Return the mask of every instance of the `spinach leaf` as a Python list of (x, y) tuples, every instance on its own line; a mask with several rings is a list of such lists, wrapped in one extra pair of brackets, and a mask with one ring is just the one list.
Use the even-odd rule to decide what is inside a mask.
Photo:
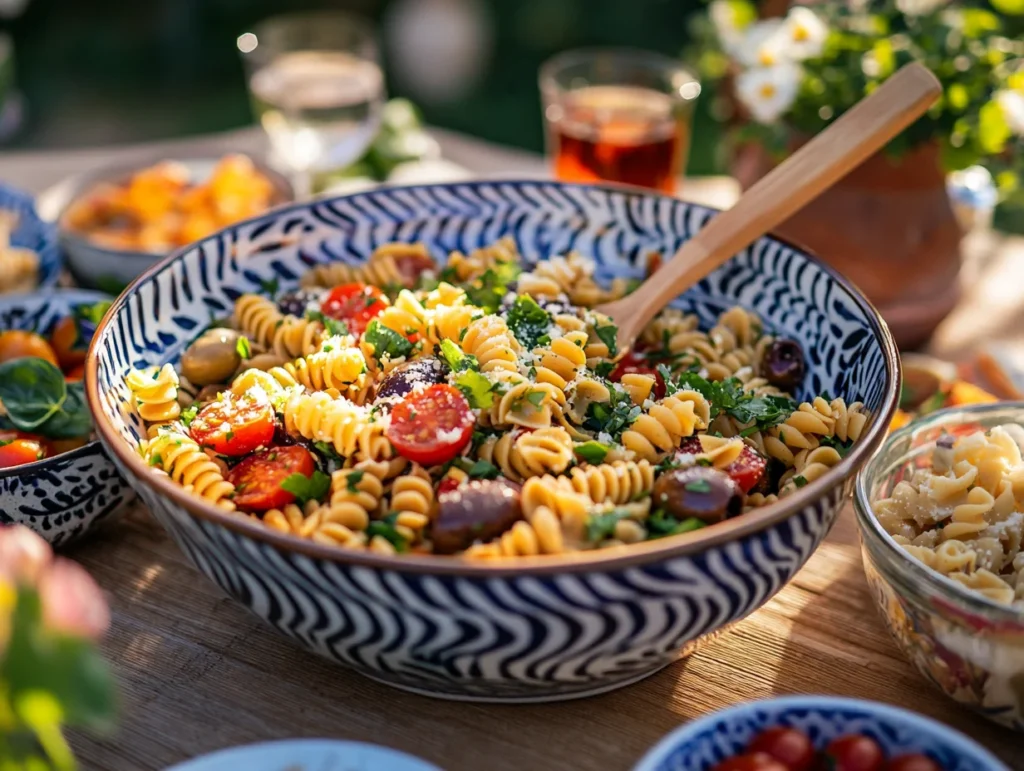
[(36, 428), (36, 432), (48, 438), (55, 439), (66, 439), (87, 436), (92, 428), (91, 415), (86, 402), (83, 383), (79, 381), (67, 383), (67, 394), (65, 400), (57, 411), (44, 423)]
[(323, 324), (329, 336), (343, 336), (349, 334), (349, 330), (345, 322), (326, 315), (321, 311), (317, 310), (307, 310), (305, 314), (306, 319), (310, 321), (318, 321)]
[(595, 441), (589, 441), (578, 444), (574, 446), (574, 453), (588, 463), (596, 465), (602, 463), (605, 459), (610, 449), (608, 445)]
[(413, 344), (402, 335), (381, 324), (375, 318), (367, 328), (364, 334), (365, 341), (374, 347), (374, 356), (380, 361), (386, 356), (395, 359), (408, 356), (413, 352)]
[(603, 514), (591, 515), (588, 521), (587, 528), (587, 540), (592, 543), (598, 543), (611, 537), (615, 531), (615, 527), (619, 521), (629, 517), (632, 513), (627, 509), (615, 509)]
[(315, 470), (312, 476), (307, 476), (300, 473), (290, 474), (280, 485), (281, 489), (294, 494), (300, 506), (310, 500), (320, 500), (330, 491), (331, 477), (319, 470)]
[(551, 324), (551, 319), (547, 311), (540, 307), (533, 298), (527, 295), (519, 295), (514, 302), (507, 315), (507, 323), (509, 328), (524, 347), (531, 349), (542, 343), (542, 338), (546, 336)]
[(614, 324), (610, 323), (606, 325), (599, 325), (595, 326), (595, 333), (600, 340), (608, 347), (609, 356), (613, 357), (617, 355), (618, 351), (617, 344), (617, 339), (618, 327)]
[(582, 427), (596, 433), (603, 432), (608, 433), (616, 443), (620, 440), (622, 432), (630, 426), (642, 412), (641, 407), (633, 404), (632, 399), (624, 389), (615, 384), (609, 384), (610, 402), (595, 402), (589, 405)]
[(0, 400), (4, 405), (8, 418), (16, 428), (26, 431), (34, 431), (60, 410), (67, 397), (68, 389), (63, 375), (57, 367), (42, 358), (28, 357), (11, 360), (0, 364)]
[(502, 299), (508, 291), (508, 287), (518, 276), (522, 269), (514, 262), (500, 262), (472, 282), (465, 290), (468, 298), (471, 303), (483, 309), (487, 313), (493, 313), (499, 309)]
[(379, 520), (372, 520), (366, 528), (366, 534), (371, 539), (375, 536), (379, 536), (390, 542), (398, 552), (404, 552), (409, 548), (406, 540), (402, 534), (396, 530), (397, 513), (391, 512)]

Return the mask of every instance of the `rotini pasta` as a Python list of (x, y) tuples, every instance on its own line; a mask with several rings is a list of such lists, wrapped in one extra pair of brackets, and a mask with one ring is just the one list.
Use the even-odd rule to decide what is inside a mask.
[(180, 416), (181, 408), (178, 399), (179, 378), (172, 365), (168, 364), (158, 368), (154, 367), (142, 370), (132, 369), (125, 378), (125, 382), (134, 397), (139, 416), (149, 425), (161, 425), (175, 420)]

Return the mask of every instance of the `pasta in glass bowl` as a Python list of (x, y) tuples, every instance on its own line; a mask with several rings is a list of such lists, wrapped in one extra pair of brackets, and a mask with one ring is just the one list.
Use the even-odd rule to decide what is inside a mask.
[(571, 698), (614, 688), (650, 674), (766, 601), (800, 568), (834, 522), (854, 471), (881, 441), (896, 403), (899, 359), (886, 328), (856, 291), (808, 254), (766, 238), (672, 304), (640, 342), (646, 357), (626, 359), (613, 350), (614, 332), (588, 308), (644, 277), (649, 254), (670, 254), (713, 212), (653, 193), (547, 182), (486, 182), (383, 189), (278, 210), (190, 246), (142, 278), (117, 303), (91, 349), (89, 398), (104, 440), (154, 513), (205, 573), (269, 622), (311, 649), (391, 684), (440, 696), (514, 701)]
[(1001, 402), (943, 409), (894, 432), (876, 456), (866, 464), (856, 481), (855, 505), (862, 538), (862, 552), (868, 583), (891, 635), (920, 672), (953, 699), (1012, 729), (1024, 731), (1024, 594), (1024, 553), (1020, 552), (1024, 533), (1024, 426), (1024, 403)]

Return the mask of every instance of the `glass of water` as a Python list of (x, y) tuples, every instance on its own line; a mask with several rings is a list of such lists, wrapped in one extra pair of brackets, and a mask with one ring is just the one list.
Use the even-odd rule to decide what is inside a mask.
[(297, 199), (309, 198), (310, 193), (313, 172), (343, 168), (358, 159), (371, 143), (378, 130), (386, 92), (372, 25), (360, 17), (338, 12), (309, 12), (272, 17), (238, 37), (237, 44), (244, 60), (253, 108), (268, 135), (274, 156), (291, 171)]

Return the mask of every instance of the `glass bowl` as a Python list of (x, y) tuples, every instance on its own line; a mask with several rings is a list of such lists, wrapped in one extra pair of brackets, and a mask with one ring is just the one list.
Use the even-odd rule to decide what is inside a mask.
[(861, 537), (864, 566), (870, 588), (884, 620), (897, 644), (923, 675), (954, 700), (977, 711), (1000, 725), (1024, 732), (1024, 611), (1003, 605), (975, 593), (914, 559), (881, 527), (872, 510), (872, 502), (888, 496), (898, 481), (926, 461), (941, 433), (961, 434), (1009, 423), (1024, 423), (1024, 402), (1005, 402), (944, 409), (928, 415), (893, 433), (857, 476), (854, 501)]

